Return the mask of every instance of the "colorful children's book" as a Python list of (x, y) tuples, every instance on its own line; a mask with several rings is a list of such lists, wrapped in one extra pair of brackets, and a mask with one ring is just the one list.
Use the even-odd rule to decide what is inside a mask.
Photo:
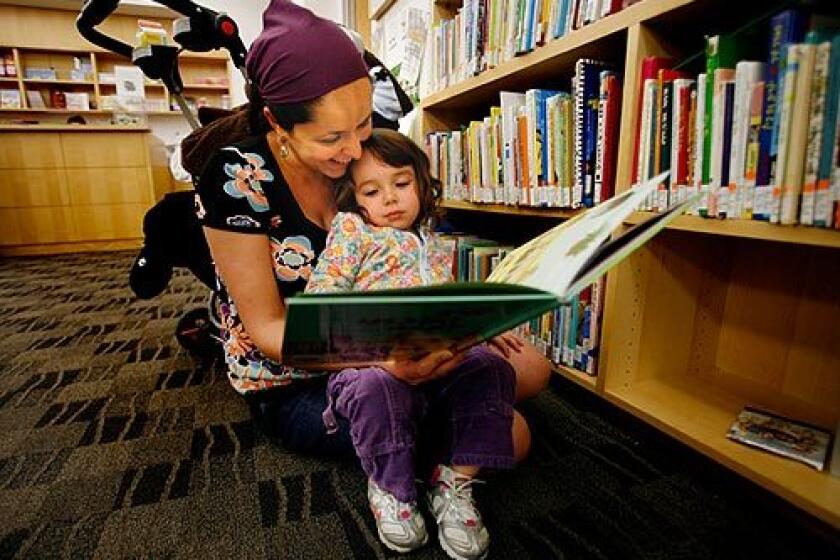
[(386, 363), (393, 360), (415, 358), (440, 349), (460, 350), (493, 337), (572, 300), (582, 290), (648, 240), (696, 200), (690, 199), (609, 239), (612, 234), (664, 178), (664, 174), (632, 188), (554, 228), (509, 253), (485, 282), (467, 282), (415, 288), (332, 294), (303, 294), (287, 299), (287, 321), (282, 350), (283, 364), (308, 368), (337, 368)]
[(744, 407), (727, 433), (727, 437), (736, 441), (787, 457), (806, 464), (821, 472), (824, 468), (831, 436), (829, 432), (813, 426), (798, 422), (749, 407)]

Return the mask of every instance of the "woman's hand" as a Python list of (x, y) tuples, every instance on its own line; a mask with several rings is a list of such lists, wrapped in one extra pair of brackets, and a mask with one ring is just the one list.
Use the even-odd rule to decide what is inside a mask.
[(519, 353), (525, 345), (524, 341), (510, 331), (508, 331), (489, 340), (488, 342), (489, 346), (499, 352), (503, 357), (508, 358), (510, 357), (512, 353)]
[(429, 354), (418, 360), (403, 360), (388, 362), (383, 365), (393, 376), (411, 385), (418, 385), (444, 376), (460, 363), (463, 358), (463, 353), (454, 354), (448, 350), (440, 350)]

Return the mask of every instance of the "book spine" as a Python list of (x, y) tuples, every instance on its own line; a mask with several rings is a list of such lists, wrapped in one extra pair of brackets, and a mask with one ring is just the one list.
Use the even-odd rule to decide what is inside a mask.
[(793, 106), (800, 61), (802, 52), (799, 44), (791, 44), (786, 49), (782, 92), (778, 114), (778, 135), (775, 177), (770, 204), (770, 223), (778, 223), (780, 219), (782, 192), (782, 184), (785, 178), (789, 143), (790, 129), (792, 124)]
[[(671, 170), (671, 158), (673, 103), (673, 82), (660, 80), (660, 90), (659, 123), (657, 143), (657, 160), (655, 173)], [(661, 212), (668, 209), (671, 199), (672, 174), (659, 185), (659, 195), (655, 209)]]
[(721, 36), (712, 36), (706, 38), (706, 70), (707, 82), (704, 118), (705, 116), (703, 138), (703, 158), (702, 181), (703, 185), (710, 184), (711, 180), (712, 160), (712, 134), (713, 110), (714, 98), (716, 90), (715, 85), (716, 78), (715, 73), (719, 66), (719, 60), (718, 47)]
[(603, 163), (601, 193), (601, 200), (605, 201), (613, 196), (615, 191), (616, 163), (618, 144), (618, 134), (621, 100), (621, 86), (618, 76), (614, 73), (610, 72), (606, 78), (606, 107), (604, 113), (604, 140), (602, 148), (603, 154), (602, 159)]
[(832, 165), (832, 158), (836, 135), (836, 123), (840, 122), (838, 111), (838, 101), (840, 101), (840, 34), (832, 39), (830, 50), (827, 91), (825, 102), (825, 113), (823, 124), (815, 201), (815, 208), (814, 225), (822, 227), (830, 227), (832, 222), (832, 215), (834, 195), (831, 185)]
[[(694, 159), (693, 173), (692, 171), (693, 180), (690, 186), (689, 196), (693, 196), (696, 192), (704, 190), (703, 175), (704, 156), (703, 151), (703, 144), (705, 124), (705, 102), (707, 85), (706, 74), (702, 73), (697, 76), (697, 87), (695, 97), (696, 98), (693, 137)], [(706, 215), (708, 205), (707, 194), (703, 194), (700, 198), (696, 206), (692, 209), (692, 213), (698, 215)]]
[(527, 151), (528, 155), (526, 163), (528, 167), (527, 200), (526, 204), (533, 205), (537, 205), (539, 196), (539, 189), (541, 180), (540, 175), (540, 165), (539, 140), (537, 131), (538, 127), (538, 111), (537, 109), (539, 94), (538, 90), (532, 89), (526, 91), (527, 144)]
[(799, 66), (794, 93), (787, 160), (785, 164), (785, 173), (782, 185), (780, 223), (786, 225), (798, 223), (800, 195), (803, 187), (806, 150), (808, 140), (809, 118), (809, 108), (812, 82), (816, 51), (815, 44), (799, 44), (800, 53)]
[(584, 64), (584, 60), (578, 60), (575, 67), (575, 74), (573, 81), (574, 115), (574, 177), (573, 200), (573, 207), (580, 207), (583, 203), (583, 197), (584, 187), (583, 182), (585, 178), (584, 163), (584, 155), (585, 115), (584, 111), (585, 97), (583, 90), (582, 76)]
[(520, 174), (518, 180), (520, 186), (518, 198), (519, 204), (524, 205), (531, 205), (530, 192), (530, 186), (531, 182), (530, 175), (531, 170), (529, 149), (528, 142), (528, 122), (526, 105), (519, 109), (517, 117), (517, 136), (519, 152), (518, 163), (518, 167)]
[(602, 72), (600, 76), (599, 91), (598, 117), (594, 182), (593, 197), (594, 206), (603, 201), (602, 197), (604, 172), (604, 150), (606, 135), (606, 113), (608, 100), (607, 87), (607, 81), (609, 76), (609, 72)]
[(729, 176), (730, 172), (732, 155), (735, 84), (733, 81), (724, 81), (724, 108), (722, 138), (721, 160), (720, 177), (721, 187), (719, 191), (718, 202), (718, 217), (726, 219), (731, 213), (733, 205), (732, 194), (729, 188), (730, 180)]
[[(760, 139), (759, 160), (756, 177), (756, 183), (759, 188), (765, 189), (772, 184), (771, 153), (771, 148), (776, 119), (778, 97), (781, 93), (778, 88), (780, 64), (787, 38), (790, 34), (788, 28), (790, 21), (789, 12), (784, 12), (772, 18), (770, 24), (770, 37), (768, 51), (768, 61), (764, 77), (765, 85), (764, 111)], [(764, 218), (764, 212), (759, 212), (758, 219)]]
[(747, 219), (752, 219), (755, 205), (755, 194), (760, 145), (760, 136), (762, 125), (763, 106), (765, 97), (765, 82), (761, 81), (752, 84), (750, 92), (749, 117), (745, 163), (743, 191), (743, 201), (741, 217)]
[(735, 80), (735, 87), (732, 132), (732, 155), (730, 160), (729, 181), (728, 187), (730, 200), (729, 217), (742, 217), (745, 193), (744, 178), (746, 162), (747, 139), (749, 130), (750, 118), (750, 98), (753, 84), (759, 81), (763, 75), (764, 69), (762, 62), (742, 61), (736, 65)]
[(815, 209), (815, 204), (825, 111), (828, 71), (831, 43), (824, 42), (816, 46), (811, 91), (808, 125), (804, 183), (802, 187), (799, 222), (804, 225), (814, 225)]
[(643, 101), (645, 93), (645, 84), (647, 79), (656, 78), (658, 74), (658, 69), (667, 67), (670, 63), (669, 59), (658, 57), (647, 57), (643, 60), (639, 85), (639, 92), (638, 101), (635, 114), (638, 118), (634, 139), (633, 161), (632, 166), (633, 173), (632, 182), (636, 185), (642, 178), (638, 175), (640, 152), (640, 143), (644, 133), (641, 119), (643, 108)]

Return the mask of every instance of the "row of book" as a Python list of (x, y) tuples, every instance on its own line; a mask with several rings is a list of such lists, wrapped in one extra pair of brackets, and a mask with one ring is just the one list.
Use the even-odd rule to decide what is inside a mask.
[(524, 93), (501, 91), (499, 106), (491, 107), (490, 115), (481, 120), (472, 121), (460, 130), (430, 133), (425, 139), (433, 174), (442, 181), (444, 199), (501, 204), (576, 208), (593, 206), (611, 197), (615, 188), (615, 173), (621, 93), (620, 77), (601, 62), (582, 58), (576, 62), (571, 92), (533, 88)]
[(705, 72), (695, 76), (671, 68), (672, 60), (652, 56), (643, 61), (633, 181), (640, 182), (670, 168), (670, 178), (642, 209), (660, 211), (699, 191), (703, 193), (693, 213), (706, 217), (762, 220), (777, 223), (840, 228), (840, 36), (824, 20), (806, 17), (800, 10), (788, 10), (771, 18), (767, 60), (746, 60), (754, 47), (734, 34), (707, 37)]
[(444, 19), (430, 29), (426, 47), (427, 59), (431, 64), (427, 76), (429, 93), (451, 86), (470, 76), (478, 74), (518, 55), (524, 54), (552, 40), (617, 12), (639, 0), (464, 0), (462, 7), (453, 19)]
[[(570, 367), (594, 376), (597, 370), (600, 327), (604, 297), (604, 277), (586, 288), (566, 305), (562, 305), (553, 310), (514, 329), (518, 334), (538, 348), (555, 364)], [(450, 244), (453, 252), (453, 275), (456, 281), (484, 281), (513, 247), (473, 236), (458, 234), (446, 234), (441, 237)]]

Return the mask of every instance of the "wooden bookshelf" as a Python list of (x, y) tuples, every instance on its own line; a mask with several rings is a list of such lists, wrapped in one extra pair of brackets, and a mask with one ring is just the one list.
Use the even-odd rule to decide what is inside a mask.
[[(835, 431), (840, 415), (840, 232), (816, 228), (783, 226), (745, 220), (720, 220), (683, 216), (607, 275), (597, 377), (563, 367), (553, 368), (559, 374), (637, 416), (836, 528), (840, 528), (840, 478), (727, 439), (726, 432), (743, 406), (749, 405)], [(488, 114), (500, 91), (559, 86), (567, 88), (577, 58), (592, 57), (610, 61), (623, 77), (617, 172), (619, 192), (631, 183), (640, 69), (644, 58), (655, 54), (681, 57), (703, 49), (702, 35), (731, 30), (770, 8), (765, 3), (712, 0), (643, 0), (637, 4), (424, 98), (421, 103), (423, 131), (452, 130)], [(444, 207), (453, 211), (479, 213), (496, 228), (504, 228), (505, 220), (522, 220), (534, 216), (571, 217), (574, 211), (446, 201)], [(461, 2), (435, 2), (434, 20), (453, 16)], [(638, 212), (626, 219), (625, 228), (641, 221), (649, 214)]]

